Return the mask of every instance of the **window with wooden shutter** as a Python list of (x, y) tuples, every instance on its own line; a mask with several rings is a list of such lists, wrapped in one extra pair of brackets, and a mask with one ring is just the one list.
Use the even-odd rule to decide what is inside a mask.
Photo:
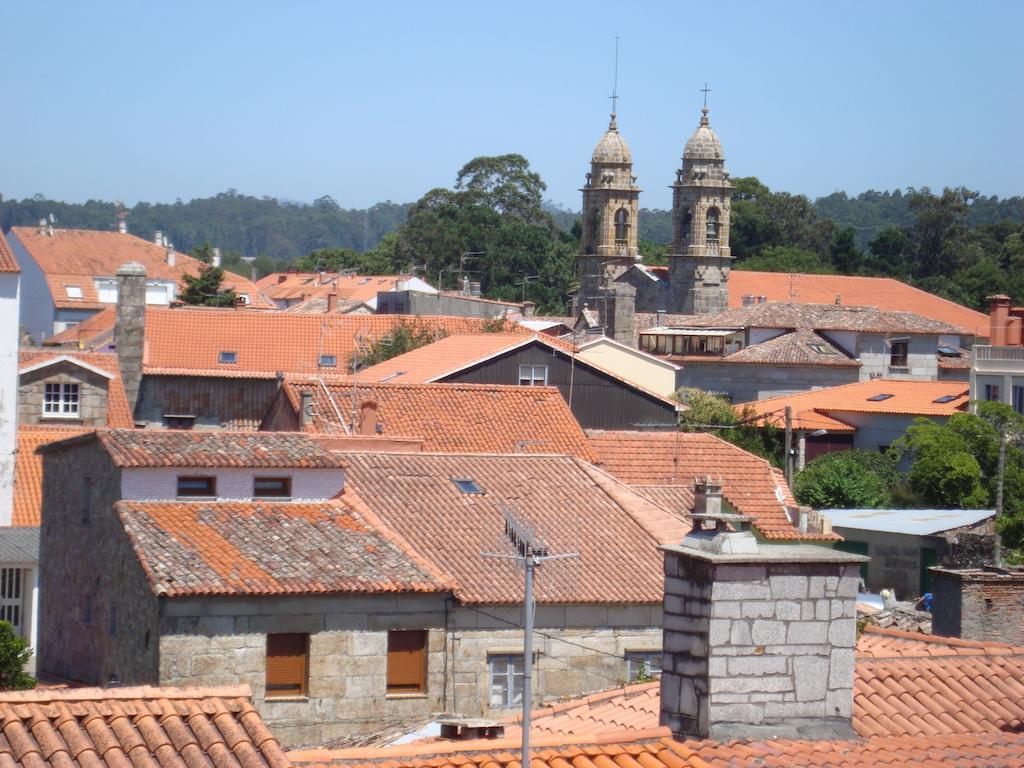
[(267, 634), (266, 669), (266, 698), (306, 695), (307, 684), (309, 636), (305, 633)]
[(411, 693), (426, 692), (426, 680), (427, 632), (423, 630), (398, 630), (388, 632), (387, 675), (387, 693)]

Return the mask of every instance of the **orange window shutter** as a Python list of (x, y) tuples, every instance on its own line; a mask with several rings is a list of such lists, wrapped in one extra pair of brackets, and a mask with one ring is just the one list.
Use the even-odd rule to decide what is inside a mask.
[(267, 635), (266, 674), (266, 697), (304, 695), (306, 691), (308, 664), (308, 634), (302, 633), (288, 633)]
[(401, 630), (388, 632), (387, 675), (387, 691), (392, 692), (418, 692), (426, 689), (426, 657), (427, 633), (423, 630)]

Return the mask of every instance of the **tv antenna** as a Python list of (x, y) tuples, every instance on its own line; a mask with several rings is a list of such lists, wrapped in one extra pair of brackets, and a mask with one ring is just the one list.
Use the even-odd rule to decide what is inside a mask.
[(483, 557), (516, 561), (516, 568), (524, 567), (524, 586), (523, 621), (524, 629), (523, 652), (522, 737), (521, 756), (521, 766), (530, 766), (530, 735), (533, 662), (533, 639), (535, 606), (534, 589), (535, 572), (544, 562), (579, 558), (579, 552), (553, 554), (540, 531), (514, 506), (506, 503), (499, 503), (505, 522), (504, 533), (507, 547), (511, 547), (511, 553), (482, 553)]

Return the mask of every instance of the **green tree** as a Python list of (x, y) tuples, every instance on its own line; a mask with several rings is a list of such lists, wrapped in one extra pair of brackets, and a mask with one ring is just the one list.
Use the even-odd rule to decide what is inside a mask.
[(900, 276), (907, 274), (908, 270), (906, 255), (909, 245), (909, 239), (905, 231), (899, 227), (892, 226), (884, 229), (869, 243), (870, 255), (865, 259), (863, 270), (868, 274)]
[(843, 274), (855, 274), (861, 268), (864, 258), (864, 254), (857, 246), (855, 240), (855, 230), (849, 227), (834, 233), (829, 249), (829, 259), (833, 267)]
[(941, 508), (970, 508), (984, 506), (989, 500), (989, 495), (981, 482), (981, 468), (977, 459), (972, 455), (968, 441), (956, 431), (927, 418), (919, 417), (893, 445), (898, 457), (910, 457), (909, 486), (924, 503)]
[(354, 372), (430, 344), (448, 335), (442, 328), (433, 329), (422, 323), (401, 319), (389, 334), (373, 341), (365, 355), (358, 351), (352, 354), (349, 361), (349, 367)]
[(816, 274), (825, 274), (835, 272), (832, 268), (824, 262), (820, 256), (812, 251), (792, 246), (767, 246), (758, 254), (736, 264), (736, 269), (750, 271), (781, 272), (794, 272)]
[(765, 459), (777, 467), (782, 467), (784, 452), (782, 431), (775, 427), (760, 425), (749, 406), (737, 413), (733, 406), (723, 397), (694, 388), (683, 387), (679, 389), (672, 397), (687, 406), (687, 410), (680, 414), (679, 423), (681, 430), (689, 432), (707, 432)]
[(32, 652), (27, 639), (16, 634), (11, 624), (6, 621), (0, 621), (0, 690), (22, 690), (34, 688), (37, 680), (24, 672), (24, 668), (32, 656)]
[(799, 503), (818, 509), (829, 508), (845, 509), (868, 508), (880, 508), (888, 505), (891, 499), (890, 490), (898, 483), (899, 475), (891, 459), (875, 451), (861, 450), (846, 450), (828, 453), (809, 462), (794, 478), (794, 496)]
[(237, 296), (233, 290), (221, 290), (224, 273), (224, 268), (203, 264), (197, 276), (193, 276), (186, 274), (182, 276), (186, 286), (180, 295), (180, 299), (186, 304), (216, 307), (230, 307), (235, 305)]

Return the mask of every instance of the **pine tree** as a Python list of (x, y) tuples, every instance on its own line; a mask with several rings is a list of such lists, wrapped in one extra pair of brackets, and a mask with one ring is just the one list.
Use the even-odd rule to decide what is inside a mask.
[(183, 279), (187, 286), (180, 295), (180, 299), (185, 303), (192, 305), (202, 305), (216, 307), (230, 307), (235, 305), (237, 297), (233, 290), (221, 290), (224, 273), (224, 269), (203, 264), (200, 268), (199, 274), (195, 276), (184, 274)]

